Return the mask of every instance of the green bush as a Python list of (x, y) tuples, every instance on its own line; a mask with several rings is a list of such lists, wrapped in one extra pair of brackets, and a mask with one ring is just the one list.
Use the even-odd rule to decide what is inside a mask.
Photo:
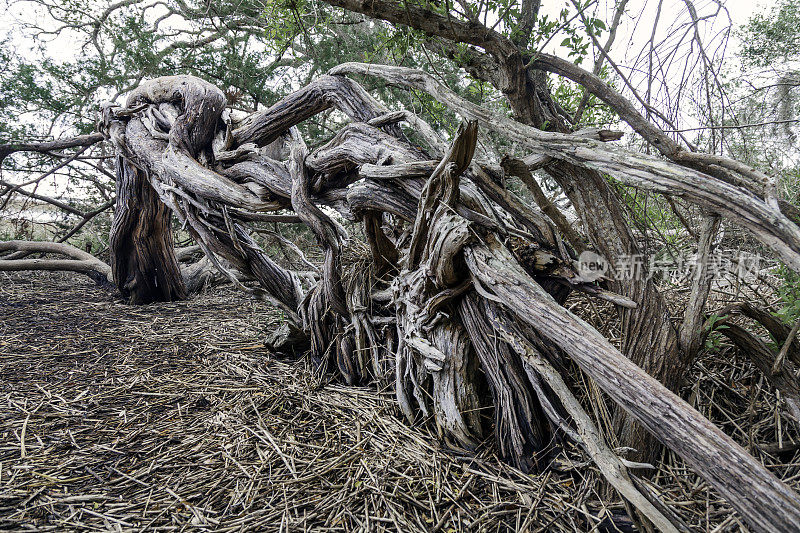
[(781, 265), (778, 269), (777, 273), (783, 282), (778, 290), (781, 301), (781, 308), (775, 313), (780, 319), (789, 324), (794, 324), (800, 317), (800, 275), (785, 266)]

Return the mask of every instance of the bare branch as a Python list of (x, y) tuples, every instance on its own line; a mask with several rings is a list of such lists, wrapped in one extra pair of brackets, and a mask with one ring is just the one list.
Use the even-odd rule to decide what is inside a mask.
[(16, 252), (53, 254), (64, 255), (71, 259), (5, 259), (0, 256), (0, 271), (21, 271), (32, 270), (71, 271), (86, 274), (99, 284), (110, 285), (112, 275), (110, 266), (92, 255), (66, 243), (58, 243), (39, 241), (28, 241), (13, 240), (9, 241), (0, 241), (0, 252), (12, 251)]
[(81, 147), (89, 146), (95, 144), (104, 140), (104, 136), (99, 133), (58, 140), (41, 142), (25, 142), (0, 144), (0, 164), (9, 155), (13, 153), (25, 151), (43, 153), (47, 153), (68, 148)]
[[(331, 74), (347, 73), (378, 76), (395, 85), (423, 90), (469, 120), (477, 120), (486, 127), (520, 143), (533, 151), (582, 167), (607, 173), (625, 183), (662, 193), (679, 196), (731, 219), (747, 228), (762, 242), (777, 252), (785, 263), (800, 271), (800, 228), (765, 202), (740, 189), (711, 176), (652, 156), (569, 135), (543, 131), (495, 114), (460, 97), (440, 84), (425, 72), (409, 68), (355, 63), (347, 63), (332, 69)], [(726, 158), (709, 154), (691, 154), (693, 160), (712, 160), (721, 164)]]

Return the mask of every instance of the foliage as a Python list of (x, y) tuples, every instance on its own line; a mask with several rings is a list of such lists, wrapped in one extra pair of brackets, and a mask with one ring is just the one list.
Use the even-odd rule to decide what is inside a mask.
[[(619, 123), (619, 118), (613, 110), (594, 95), (589, 95), (580, 121), (582, 124), (598, 127), (613, 127)], [(582, 87), (568, 80), (554, 78), (550, 80), (551, 87), (555, 100), (568, 112), (573, 115), (578, 108), (579, 104), (586, 94)], [(607, 66), (603, 66), (598, 76), (614, 87), (614, 82)]]
[(800, 274), (799, 274), (780, 264), (776, 273), (782, 282), (778, 290), (780, 298), (780, 307), (776, 315), (782, 319), (786, 324), (793, 325), (800, 317)]
[[(20, 21), (13, 29), (16, 42), (34, 43), (30, 53), (16, 54), (4, 45), (0, 55), (0, 137), (27, 138), (93, 131), (99, 100), (118, 98), (144, 78), (180, 73), (194, 74), (224, 88), (232, 106), (245, 111), (260, 109), (344, 61), (376, 62), (421, 68), (468, 100), (502, 113), (510, 113), (505, 100), (488, 82), (467, 76), (461, 68), (474, 52), (468, 45), (455, 43), (455, 55), (449, 58), (435, 51), (430, 35), (335, 8), (317, 0), (221, 0), (209, 3), (203, 0), (157, 2), (98, 0), (90, 2), (47, 0), (24, 0), (24, 4), (39, 14), (35, 22)], [(560, 44), (565, 55), (580, 65), (593, 53), (591, 44), (609, 30), (605, 22), (597, 16), (597, 4), (591, 0), (572, 1), (555, 16), (539, 13), (531, 23), (516, 0), (449, 3), (408, 0), (409, 6), (422, 5), (433, 12), (464, 20), (495, 20), (494, 30), (524, 44), (531, 55), (551, 44)], [(444, 134), (454, 132), (459, 119), (427, 94), (398, 90), (370, 78), (360, 80), (367, 89), (390, 107), (401, 106), (415, 112)], [(627, 198), (634, 220), (643, 227), (657, 221), (665, 231), (677, 225), (663, 202), (634, 200)], [(337, 113), (325, 113), (300, 126), (311, 147), (327, 142), (343, 118)], [(584, 96), (582, 87), (554, 76), (549, 79), (556, 101), (569, 113), (574, 113)], [(619, 120), (603, 103), (590, 95), (581, 118), (581, 125), (610, 126)], [(487, 135), (484, 141), (488, 153), (513, 153), (516, 148), (497, 136)], [(56, 59), (47, 39), (62, 42), (66, 34), (76, 50), (65, 59)], [(29, 169), (39, 166), (48, 158), (21, 156), (8, 159), (3, 165)], [(615, 86), (614, 72), (606, 65), (599, 76)], [(69, 174), (74, 183), (86, 176), (70, 166)], [(17, 121), (20, 116), (36, 120)]]
[(715, 313), (708, 318), (706, 324), (707, 328), (706, 330), (708, 334), (705, 341), (705, 350), (709, 352), (714, 352), (718, 351), (722, 344), (723, 338), (719, 331), (721, 330), (728, 329), (728, 326), (724, 324), (717, 325), (717, 323), (728, 317), (725, 316), (720, 316)]
[[(27, 0), (22, 3), (26, 13), (37, 13), (36, 21), (19, 21), (11, 30), (17, 42), (33, 43), (29, 52), (12, 55), (6, 45), (0, 53), (0, 99), (0, 124), (14, 124), (13, 117), (35, 115), (34, 129), (39, 137), (70, 130), (80, 134), (93, 130), (98, 100), (117, 98), (144, 78), (181, 73), (194, 74), (226, 89), (231, 104), (251, 111), (302, 85), (336, 65), (346, 61), (378, 62), (423, 68), (440, 77), (442, 82), (473, 101), (498, 100), (483, 83), (463, 78), (458, 63), (435, 54), (425, 47), (430, 38), (419, 32), (339, 10), (316, 0), (245, 1), (226, 0), (210, 3), (200, 0), (149, 4), (139, 1), (114, 3), (110, 0), (99, 0), (89, 3), (54, 0)], [(564, 36), (563, 45), (577, 64), (589, 54), (588, 31), (566, 7), (554, 21), (543, 14), (532, 27), (529, 48), (532, 52), (559, 35)], [(524, 16), (517, 1), (493, 0), (479, 4), (463, 3), (473, 17), (498, 18), (496, 30), (516, 38), (524, 31)], [(451, 127), (453, 122), (443, 116), (442, 109), (428, 98), (418, 99), (413, 107), (436, 126)], [(76, 43), (77, 49), (70, 59), (55, 59), (52, 47), (62, 42)], [(380, 87), (386, 102), (400, 98), (400, 105), (413, 104), (414, 98)], [(441, 3), (426, 3), (426, 8), (458, 17), (457, 10)], [(598, 36), (606, 27), (600, 19), (588, 18), (588, 30)], [(31, 136), (32, 131), (0, 131), (7, 137)], [(319, 126), (312, 134), (322, 134), (326, 128)], [(8, 11), (15, 4), (5, 0)], [(588, 11), (589, 1), (579, 9)]]
[(800, 5), (794, 0), (780, 0), (767, 14), (761, 13), (754, 15), (740, 31), (740, 36), (742, 43), (742, 57), (749, 64), (761, 67), (767, 67), (772, 65), (776, 62), (786, 62), (800, 55), (800, 35), (797, 30), (800, 25)]

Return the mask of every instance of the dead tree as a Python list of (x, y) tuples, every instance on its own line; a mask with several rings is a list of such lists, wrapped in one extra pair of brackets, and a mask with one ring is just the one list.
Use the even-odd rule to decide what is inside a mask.
[[(522, 0), (520, 18), (511, 34), (501, 31), (496, 24), (489, 26), (480, 9), (450, 7), (443, 13), (431, 6), (390, 0), (322, 0), (328, 4), (396, 25), (410, 27), (427, 36), (427, 45), (480, 80), (485, 81), (504, 94), (517, 124), (497, 124), (502, 133), (534, 151), (535, 166), (552, 176), (577, 211), (585, 238), (615, 269), (621, 266), (617, 258), (640, 254), (640, 248), (624, 215), (624, 205), (602, 173), (607, 173), (628, 184), (685, 198), (706, 190), (704, 203), (714, 202), (717, 212), (741, 221), (735, 213), (741, 204), (726, 195), (719, 196), (707, 189), (706, 175), (735, 186), (745, 195), (768, 199), (794, 218), (796, 209), (774, 197), (772, 182), (765, 175), (744, 164), (719, 155), (699, 153), (689, 144), (682, 145), (641, 114), (629, 100), (603, 81), (596, 73), (589, 72), (567, 60), (534, 51), (532, 43), (541, 1)], [(661, 156), (699, 174), (701, 186), (696, 190), (692, 179), (674, 181), (671, 176), (637, 172), (642, 162), (629, 156), (591, 155), (592, 147), (564, 138), (565, 143), (555, 146), (557, 136), (538, 137), (535, 129), (518, 126), (523, 125), (564, 134), (572, 133), (573, 125), (580, 117), (580, 110), (572, 116), (555, 102), (545, 73), (553, 73), (583, 86), (585, 96), (592, 94), (609, 106)], [(622, 325), (623, 353), (674, 392), (678, 389), (694, 354), (684, 349), (662, 294), (645, 278), (611, 283), (610, 289), (638, 305), (618, 307)], [(658, 443), (622, 409), (614, 414), (620, 444), (638, 449), (637, 460), (654, 461), (659, 455)], [(481, 121), (480, 111), (471, 109), (436, 88), (434, 80), (393, 75), (385, 69), (363, 66), (361, 72), (379, 75), (398, 85), (431, 91)], [(592, 37), (601, 57), (625, 79), (606, 52), (613, 40), (612, 35), (604, 48)], [(794, 233), (797, 229), (785, 216), (774, 220)], [(664, 117), (632, 90), (649, 114)], [(625, 1), (618, 3), (614, 28), (625, 9)], [(493, 120), (487, 120), (484, 127), (495, 129)], [(636, 177), (620, 168), (628, 164)], [(749, 213), (755, 205), (742, 208)], [(587, 16), (578, 8), (582, 20)], [(700, 50), (705, 53), (696, 33)]]
[[(109, 270), (120, 290), (133, 302), (179, 299), (184, 291), (168, 227), (172, 215), (194, 236), (211, 264), (235, 283), (252, 278), (258, 287), (238, 285), (257, 297), (270, 299), (285, 311), (288, 325), (269, 339), (276, 348), (309, 352), (321, 369), (337, 372), (349, 384), (376, 380), (392, 382), (400, 408), (412, 422), (427, 414), (443, 439), (470, 448), (491, 428), (476, 414), (492, 407), (495, 437), (503, 457), (523, 469), (536, 470), (554, 431), (579, 442), (619, 492), (661, 530), (681, 529), (681, 524), (635, 482), (570, 393), (567, 370), (572, 360), (616, 402), (615, 423), (620, 444), (636, 448), (638, 461), (651, 461), (659, 450), (656, 439), (678, 453), (735, 506), (754, 530), (798, 530), (798, 498), (716, 428), (673, 394), (714, 322), (702, 327), (709, 286), (698, 276), (682, 321), (674, 325), (663, 296), (648, 277), (589, 284), (575, 273), (575, 253), (593, 249), (612, 263), (640, 252), (620, 199), (607, 178), (692, 203), (706, 212), (697, 254), (707, 254), (720, 218), (741, 225), (793, 270), (800, 270), (800, 232), (796, 208), (775, 197), (773, 180), (747, 165), (719, 155), (701, 153), (663, 131), (599, 76), (601, 60), (617, 69), (607, 52), (614, 29), (592, 73), (554, 56), (531, 52), (539, 1), (523, 0), (518, 31), (502, 33), (471, 9), (457, 10), (391, 0), (322, 0), (334, 6), (415, 29), (427, 36), (426, 45), (505, 95), (514, 118), (492, 113), (459, 97), (423, 72), (377, 65), (345, 64), (260, 113), (235, 123), (226, 112), (223, 92), (199, 79), (181, 76), (148, 81), (133, 92), (124, 107), (105, 106), (100, 134), (47, 143), (0, 144), (0, 159), (13, 152), (84, 148), (107, 137), (118, 152), (118, 197)], [(784, 346), (777, 354), (745, 329), (731, 326), (721, 332), (748, 354), (797, 419), (800, 399), (794, 367), (799, 363), (797, 333), (755, 308), (730, 309), (764, 325)], [(466, 119), (465, 128), (448, 143), (421, 119), (405, 111), (389, 112), (345, 75), (377, 76), (392, 85), (424, 92)], [(250, 237), (248, 223), (266, 221), (306, 223), (324, 252), (320, 277), (282, 268)], [(651, 156), (614, 147), (618, 132), (574, 130), (590, 93), (604, 102), (659, 155)], [(560, 304), (575, 289), (615, 304), (622, 323), (620, 351)], [(293, 126), (334, 106), (352, 119), (329, 143), (310, 152)], [(531, 151), (524, 159), (503, 158), (501, 167), (472, 157), (478, 129), (492, 131)], [(549, 174), (568, 197), (580, 220), (574, 226), (549, 202), (530, 173), (538, 169)], [(585, 90), (577, 112), (570, 116), (550, 95), (546, 72), (572, 80)], [(23, 248), (0, 261), (0, 268), (59, 267), (53, 260), (26, 260)], [(504, 173), (518, 175), (537, 201), (531, 206), (503, 186)], [(349, 237), (330, 210), (363, 225), (366, 243)], [(72, 258), (61, 266), (83, 271), (99, 266), (85, 257), (62, 251)], [(425, 144), (415, 147), (398, 126), (404, 122)], [(648, 96), (642, 107), (659, 117)], [(624, 0), (617, 7), (615, 27), (624, 10)]]
[(168, 207), (161, 202), (142, 171), (120, 158), (117, 164), (116, 192), (117, 196), (110, 241), (112, 273), (117, 286), (123, 296), (133, 304), (140, 304), (161, 301), (166, 302), (185, 299), (186, 289), (174, 250), (171, 212)]
[[(604, 173), (626, 183), (682, 198), (746, 228), (793, 269), (800, 269), (800, 231), (759, 188), (760, 175), (731, 160), (666, 150), (664, 158), (628, 151), (605, 142), (620, 137), (612, 132), (547, 132), (468, 103), (419, 70), (347, 63), (243, 122), (232, 122), (221, 89), (189, 75), (148, 80), (130, 94), (125, 107), (104, 106), (100, 130), (119, 152), (118, 191), (136, 190), (137, 212), (132, 224), (115, 223), (112, 241), (125, 278), (130, 295), (150, 294), (149, 277), (155, 275), (163, 295), (179, 289), (171, 240), (163, 235), (166, 205), (196, 240), (211, 263), (243, 289), (284, 309), (289, 327), (274, 345), (304, 345), (320, 368), (336, 372), (349, 384), (377, 380), (392, 383), (401, 409), (411, 422), (430, 415), (442, 439), (467, 448), (474, 447), (490, 427), (476, 413), (493, 407), (495, 436), (503, 457), (523, 469), (535, 471), (554, 430), (580, 442), (618, 492), (662, 531), (678, 531), (682, 526), (648, 490), (643, 493), (570, 392), (562, 373), (571, 359), (643, 429), (681, 456), (735, 507), (755, 531), (785, 531), (800, 528), (799, 497), (722, 432), (663, 385), (666, 371), (646, 373), (639, 351), (673, 371), (683, 365), (678, 336), (665, 316), (667, 310), (651, 282), (603, 287), (581, 280), (574, 267), (575, 250), (562, 218), (523, 201), (501, 185), (503, 169), (473, 158), (479, 127), (492, 130), (528, 148), (534, 155), (504, 167), (523, 173), (543, 166), (572, 190), (573, 200), (585, 221), (590, 243), (606, 255), (632, 250), (633, 239), (618, 239), (627, 229)], [(407, 112), (389, 112), (344, 73), (376, 75), (395, 85), (424, 90), (467, 120), (448, 145), (420, 119)], [(248, 222), (271, 219), (301, 221), (309, 227), (325, 255), (319, 279), (283, 268), (262, 250), (248, 232)], [(627, 354), (620, 353), (603, 336), (561, 305), (569, 290), (580, 290), (616, 304), (622, 312)], [(294, 125), (333, 106), (352, 119), (326, 144), (310, 152)], [(364, 223), (366, 244), (352, 238), (325, 206), (348, 220)], [(413, 146), (400, 127), (403, 121), (424, 139), (426, 146)], [(257, 287), (242, 285), (232, 269), (257, 282)], [(128, 215), (125, 201), (118, 208), (118, 220)], [(639, 124), (642, 135), (660, 135)], [(786, 379), (781, 387), (796, 387), (796, 381)], [(738, 185), (726, 179), (739, 172)]]

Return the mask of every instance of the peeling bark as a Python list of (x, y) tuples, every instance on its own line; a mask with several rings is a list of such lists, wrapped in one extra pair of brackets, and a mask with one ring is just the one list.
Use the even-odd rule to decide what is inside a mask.
[[(402, 412), (413, 423), (429, 417), (443, 441), (473, 449), (491, 426), (502, 456), (525, 471), (541, 468), (555, 432), (564, 432), (581, 443), (615, 488), (664, 531), (679, 526), (623, 469), (572, 399), (564, 382), (554, 374), (569, 357), (639, 424), (689, 463), (737, 509), (754, 530), (777, 531), (800, 527), (800, 507), (796, 495), (702, 416), (664, 387), (676, 383), (683, 360), (665, 304), (651, 282), (616, 283), (608, 291), (578, 278), (573, 264), (574, 252), (559, 238), (559, 229), (576, 246), (585, 241), (607, 255), (636, 252), (636, 244), (622, 216), (620, 202), (600, 170), (637, 185), (680, 196), (740, 222), (789, 260), (800, 258), (800, 239), (761, 198), (698, 171), (603, 144), (616, 136), (601, 132), (552, 133), (489, 112), (461, 100), (420, 72), (383, 66), (344, 65), (337, 70), (381, 75), (392, 83), (422, 88), (471, 119), (445, 148), (419, 120), (406, 113), (388, 113), (352, 80), (329, 75), (287, 97), (233, 130), (219, 103), (219, 90), (191, 76), (149, 81), (128, 100), (138, 111), (104, 108), (103, 130), (129, 165), (192, 234), (211, 263), (236, 284), (255, 296), (272, 300), (286, 313), (287, 325), (266, 341), (281, 351), (309, 350), (320, 371), (332, 371), (351, 384), (374, 380), (393, 386)], [(589, 237), (570, 232), (550, 205), (530, 206), (504, 188), (501, 169), (473, 160), (479, 123), (538, 152), (524, 164), (528, 169), (543, 165), (569, 192)], [(325, 256), (319, 279), (284, 269), (271, 260), (248, 233), (247, 223), (287, 209), (310, 229)], [(623, 320), (625, 355), (560, 304), (571, 289), (618, 304)], [(293, 125), (331, 106), (341, 110), (354, 120), (324, 145), (309, 154)], [(330, 206), (350, 220), (363, 222), (366, 243), (348, 235), (322, 206)], [(420, 128), (436, 158), (410, 143), (396, 126), (400, 119)], [(527, 110), (531, 122), (553, 111), (546, 98)], [(259, 285), (245, 287), (233, 269)], [(494, 424), (479, 413), (494, 409)], [(644, 443), (632, 429), (624, 433)], [(275, 160), (288, 150), (288, 161)]]
[(187, 291), (175, 256), (170, 209), (161, 202), (142, 171), (123, 159), (119, 157), (117, 172), (117, 199), (110, 239), (111, 257), (111, 267), (116, 286), (122, 295), (132, 304), (143, 304), (160, 301), (165, 302), (184, 299)]

